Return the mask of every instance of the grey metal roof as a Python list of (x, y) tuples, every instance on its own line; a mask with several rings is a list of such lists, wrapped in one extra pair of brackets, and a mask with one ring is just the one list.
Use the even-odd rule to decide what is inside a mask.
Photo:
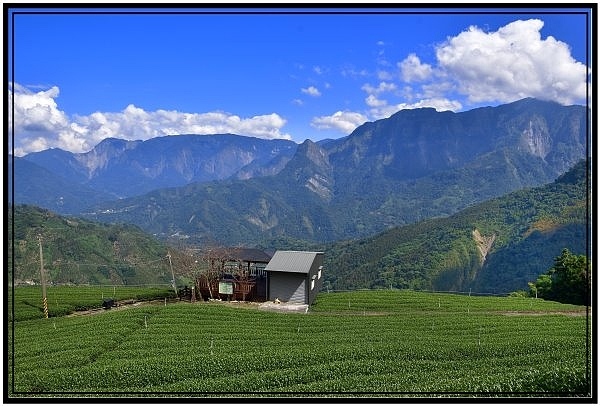
[(296, 273), (309, 273), (311, 267), (317, 255), (318, 254), (322, 254), (322, 252), (294, 251), (276, 251), (270, 261), (265, 268), (265, 271), (293, 272)]
[(271, 260), (271, 255), (259, 249), (251, 248), (229, 247), (220, 247), (216, 248), (203, 250), (198, 250), (199, 254), (205, 256), (209, 257), (213, 256), (216, 259), (227, 259), (233, 261), (237, 261), (259, 263), (267, 264)]
[(259, 249), (249, 248), (236, 248), (238, 247), (229, 249), (229, 252), (231, 256), (231, 259), (240, 260), (245, 262), (266, 263), (270, 262), (271, 256), (265, 252)]

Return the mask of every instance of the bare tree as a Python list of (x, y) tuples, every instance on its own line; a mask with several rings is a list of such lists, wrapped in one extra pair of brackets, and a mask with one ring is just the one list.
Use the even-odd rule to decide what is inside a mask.
[(207, 295), (213, 300), (218, 294), (218, 282), (226, 271), (226, 265), (231, 259), (231, 254), (227, 248), (216, 246), (211, 246), (200, 249), (187, 246), (170, 249), (175, 274), (186, 277), (194, 281), (195, 288), (199, 294)]
[(194, 251), (191, 247), (183, 246), (177, 247), (170, 247), (167, 255), (170, 259), (173, 272), (174, 275), (185, 277), (195, 282), (199, 270), (197, 264), (196, 256)]
[(201, 273), (196, 280), (196, 284), (200, 290), (204, 292), (208, 290), (211, 299), (214, 299), (215, 296), (219, 294), (218, 285), (219, 281), (226, 272), (228, 270), (226, 266), (228, 262), (232, 259), (232, 255), (229, 249), (223, 247), (214, 246), (203, 249), (200, 255), (200, 260), (203, 268)]
[(216, 245), (209, 245), (201, 248), (186, 246), (181, 246), (177, 249), (171, 248), (171, 254), (174, 270), (177, 275), (185, 276), (193, 281), (197, 292), (205, 298), (215, 299), (219, 297), (219, 283), (226, 276), (233, 284), (233, 295), (228, 297), (244, 300), (255, 291), (256, 277), (251, 274), (250, 261), (244, 258), (243, 247), (233, 247), (229, 248)]

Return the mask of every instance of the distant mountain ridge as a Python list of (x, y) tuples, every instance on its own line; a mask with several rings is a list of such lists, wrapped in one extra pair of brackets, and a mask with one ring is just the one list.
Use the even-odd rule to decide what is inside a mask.
[[(88, 207), (100, 201), (112, 200), (114, 197), (78, 183), (67, 177), (62, 177), (41, 166), (20, 157), (13, 157), (9, 155), (7, 162), (8, 172), (7, 199), (9, 203), (17, 202), (31, 204), (61, 213), (77, 213), (84, 207)], [(14, 196), (12, 194), (14, 184)]]
[(584, 157), (587, 149), (586, 108), (582, 106), (567, 106), (531, 99), (526, 99), (507, 105), (472, 110), (464, 113), (436, 112), (432, 109), (403, 110), (386, 119), (362, 125), (347, 137), (321, 144), (307, 140), (299, 146), (284, 168), (275, 175), (207, 184), (196, 183), (179, 188), (154, 191), (147, 195), (95, 206), (89, 213), (90, 217), (103, 221), (133, 222), (148, 231), (166, 238), (173, 235), (184, 235), (198, 242), (208, 239), (228, 244), (252, 244), (261, 239), (284, 236), (315, 241), (331, 241), (368, 236), (394, 226), (413, 223), (423, 219), (450, 215), (470, 205), (520, 189), (550, 182)]
[(566, 171), (578, 160), (585, 156), (586, 109), (582, 106), (562, 106), (556, 103), (531, 99), (524, 99), (516, 102), (496, 107), (485, 107), (459, 113), (447, 111), (437, 112), (431, 108), (402, 110), (385, 119), (363, 124), (347, 137), (337, 140), (327, 146), (332, 163), (341, 172), (377, 171), (381, 175), (398, 180), (415, 179), (437, 172), (459, 168), (488, 153), (507, 148), (522, 152), (545, 161), (553, 168), (555, 176)]
[(244, 171), (243, 177), (251, 177), (274, 159), (282, 160), (292, 155), (298, 145), (293, 142), (285, 140), (267, 140), (230, 134), (216, 135), (183, 135), (158, 137), (143, 141), (129, 141), (113, 138), (106, 138), (89, 152), (76, 154), (56, 149), (52, 149), (26, 155), (22, 158), (43, 167), (61, 177), (109, 195), (120, 198), (138, 195), (157, 189), (167, 187), (182, 186), (192, 182), (200, 182), (225, 179), (233, 176), (248, 165), (255, 164)]
[(143, 142), (107, 140), (88, 153), (71, 157), (53, 149), (22, 158), (65, 176), (78, 170), (72, 179), (87, 179), (82, 183), (93, 190), (116, 194), (120, 190), (131, 197), (82, 207), (79, 213), (100, 221), (133, 223), (162, 238), (177, 236), (198, 243), (210, 241), (226, 244), (252, 245), (261, 240), (284, 237), (321, 242), (369, 236), (389, 228), (433, 217), (447, 216), (476, 203), (520, 189), (551, 182), (585, 156), (588, 149), (587, 128), (588, 110), (583, 106), (562, 106), (556, 103), (531, 99), (525, 99), (505, 105), (480, 108), (461, 113), (437, 112), (433, 109), (402, 110), (388, 118), (361, 125), (349, 136), (317, 143), (307, 140), (300, 145), (284, 140), (260, 140), (231, 135), (164, 137)]

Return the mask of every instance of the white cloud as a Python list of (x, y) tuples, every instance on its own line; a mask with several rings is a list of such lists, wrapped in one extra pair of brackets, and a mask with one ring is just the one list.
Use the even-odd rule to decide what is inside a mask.
[(301, 91), (302, 93), (315, 97), (317, 97), (321, 96), (321, 92), (315, 87), (313, 86), (311, 86), (307, 88), (302, 88)]
[(423, 108), (427, 107), (436, 109), (438, 111), (456, 111), (461, 109), (462, 107), (461, 103), (457, 101), (444, 98), (432, 98), (428, 99), (422, 99), (417, 102), (409, 104), (401, 104), (396, 106), (397, 110), (406, 109)]
[(388, 81), (393, 79), (393, 75), (389, 72), (384, 70), (378, 70), (376, 74), (378, 79), (384, 81)]
[(369, 95), (365, 99), (365, 103), (370, 107), (369, 114), (370, 119), (379, 119), (386, 118), (398, 111), (404, 109), (411, 109), (427, 107), (432, 107), (439, 111), (451, 110), (455, 111), (462, 108), (461, 102), (456, 101), (452, 101), (440, 95), (449, 88), (445, 84), (423, 85), (423, 92), (414, 94), (412, 88), (405, 86), (402, 93), (405, 99), (412, 100), (416, 97), (420, 100), (409, 103), (405, 102), (393, 104), (389, 104), (387, 100), (380, 98), (380, 95), (387, 92), (396, 94), (398, 90), (396, 84), (389, 82), (380, 82), (377, 87), (368, 84), (363, 85), (361, 89)]
[[(34, 93), (21, 86), (17, 86), (17, 91), (14, 95), (14, 114), (16, 126), (32, 132), (39, 131), (52, 131), (56, 129), (64, 127), (68, 122), (66, 115), (62, 112), (58, 110), (57, 105), (54, 99), (58, 97), (59, 93), (59, 89), (55, 86), (45, 91)], [(9, 98), (13, 93), (9, 91)], [(11, 114), (8, 119), (12, 120)]]
[(73, 152), (85, 152), (92, 148), (103, 139), (109, 137), (146, 140), (158, 136), (182, 134), (208, 134), (231, 133), (269, 139), (281, 138), (291, 139), (290, 135), (281, 131), (287, 121), (275, 113), (244, 118), (226, 112), (188, 113), (174, 111), (160, 110), (149, 112), (130, 104), (122, 112), (96, 112), (90, 115), (69, 117), (59, 109), (55, 100), (59, 93), (58, 87), (34, 93), (21, 86), (15, 86), (14, 93), (9, 91), (9, 100), (14, 98), (14, 109), (15, 155), (21, 156), (28, 153), (56, 147)]
[(357, 70), (352, 66), (348, 66), (343, 68), (342, 68), (341, 72), (340, 72), (343, 77), (358, 78), (369, 76), (369, 72), (365, 69)]
[(379, 107), (387, 105), (387, 101), (382, 99), (378, 99), (374, 94), (370, 94), (365, 100), (366, 104), (371, 107)]
[(396, 91), (397, 87), (394, 83), (386, 82), (380, 82), (378, 86), (376, 87), (371, 86), (373, 85), (367, 84), (364, 85), (360, 88), (370, 95), (378, 95), (385, 92), (391, 92)]
[(426, 80), (431, 77), (433, 70), (431, 65), (421, 63), (419, 57), (412, 53), (402, 61), (397, 64), (401, 71), (401, 77), (405, 82), (422, 81)]
[(508, 102), (527, 97), (533, 97), (553, 100), (563, 104), (572, 104), (578, 102), (585, 102), (587, 69), (583, 64), (574, 60), (571, 55), (568, 45), (550, 36), (545, 39), (541, 38), (540, 31), (544, 24), (539, 18), (525, 21), (521, 20), (512, 22), (494, 32), (485, 32), (474, 26), (438, 46), (436, 51), (439, 67), (455, 82), (459, 92), (466, 95), (471, 102), (497, 101)]
[(370, 111), (370, 115), (375, 119), (381, 119), (389, 117), (393, 114), (401, 110), (410, 109), (425, 108), (427, 107), (436, 109), (436, 111), (456, 111), (462, 108), (461, 102), (445, 99), (447, 98), (433, 98), (429, 99), (422, 99), (413, 103), (401, 103), (392, 105), (388, 105), (387, 103), (374, 106)]
[(347, 134), (351, 133), (354, 129), (368, 120), (367, 117), (360, 113), (345, 111), (338, 111), (332, 115), (326, 116), (316, 117), (312, 119), (311, 124), (314, 127), (318, 129), (335, 129)]
[(401, 72), (396, 82), (387, 69), (379, 69), (373, 75), (365, 70), (359, 71), (350, 66), (341, 71), (342, 75), (356, 79), (363, 77), (376, 77), (381, 81), (375, 86), (367, 82), (361, 88), (366, 94), (364, 111), (360, 113), (338, 112), (330, 116), (315, 117), (311, 123), (314, 127), (326, 129), (335, 128), (347, 133), (363, 122), (386, 118), (400, 110), (429, 107), (441, 111), (461, 111), (465, 105), (496, 102), (505, 103), (528, 97), (553, 100), (563, 104), (585, 103), (588, 69), (581, 63), (572, 59), (568, 45), (550, 36), (542, 40), (540, 33), (543, 24), (542, 20), (533, 19), (525, 21), (515, 21), (493, 32), (486, 32), (476, 27), (472, 27), (436, 46), (436, 62), (431, 64), (423, 63), (415, 53), (411, 53), (403, 60), (396, 64)]

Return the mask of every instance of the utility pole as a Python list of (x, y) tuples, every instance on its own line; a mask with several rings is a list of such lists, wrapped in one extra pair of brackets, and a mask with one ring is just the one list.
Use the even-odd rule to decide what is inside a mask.
[(43, 262), (42, 239), (41, 235), (38, 233), (39, 250), (40, 260), (40, 271), (42, 288), (43, 304), (43, 309), (45, 318), (48, 318), (48, 307), (47, 303), (46, 284), (44, 268)]
[(176, 287), (174, 274), (172, 265), (171, 256), (170, 252), (168, 250), (167, 257), (169, 261), (172, 278), (172, 286), (175, 293), (175, 297), (178, 297), (178, 295)]

